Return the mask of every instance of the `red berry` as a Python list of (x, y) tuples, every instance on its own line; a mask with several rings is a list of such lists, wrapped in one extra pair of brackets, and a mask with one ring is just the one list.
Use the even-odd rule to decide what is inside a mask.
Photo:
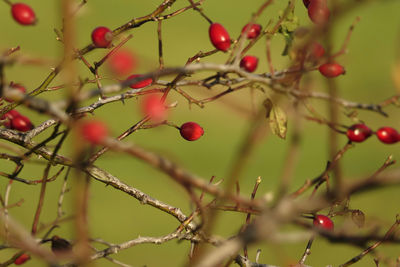
[(221, 24), (217, 23), (214, 23), (210, 25), (209, 30), (209, 38), (216, 49), (226, 52), (230, 48), (231, 42), (229, 34), (226, 30)]
[(18, 131), (25, 132), (32, 130), (34, 127), (28, 117), (21, 115), (16, 117), (11, 120), (11, 129), (14, 129)]
[(373, 132), (372, 131), (371, 129), (364, 124), (356, 124), (354, 125), (353, 125), (348, 129), (346, 134), (347, 134), (348, 139), (353, 142), (362, 142), (371, 136)]
[(253, 39), (258, 37), (261, 31), (261, 25), (259, 24), (252, 24), (250, 27), (250, 24), (246, 24), (242, 29), (242, 34), (247, 31), (247, 36), (246, 34), (247, 39)]
[(141, 109), (145, 116), (149, 116), (152, 119), (156, 121), (161, 121), (165, 119), (167, 115), (167, 110), (165, 107), (163, 102), (161, 102), (161, 98), (159, 95), (155, 94), (151, 94), (144, 97), (142, 102), (141, 105)]
[(198, 124), (194, 122), (185, 122), (180, 128), (180, 133), (183, 138), (189, 141), (194, 141), (200, 138), (204, 133), (204, 131), (202, 127)]
[(324, 63), (326, 64), (322, 64), (319, 68), (320, 73), (326, 77), (329, 78), (333, 78), (346, 73), (344, 67), (339, 64), (335, 63)]
[(309, 17), (315, 24), (319, 24), (322, 25), (327, 23), (329, 19), (330, 15), (330, 11), (327, 4), (326, 0), (310, 0), (307, 9), (308, 7), (308, 13)]
[(30, 255), (26, 253), (21, 254), (18, 258), (17, 258), (14, 260), (14, 264), (17, 265), (21, 265), (23, 264), (30, 259)]
[(31, 25), (35, 24), (36, 20), (36, 18), (35, 14), (33, 10), (30, 6), (23, 3), (16, 3), (11, 5), (11, 12), (13, 17), (15, 21), (22, 25)]
[(113, 37), (112, 31), (106, 27), (101, 26), (96, 28), (92, 31), (91, 37), (94, 45), (99, 48), (108, 48), (111, 44)]
[(379, 129), (378, 129), (376, 133), (377, 136), (380, 141), (386, 144), (393, 144), (398, 142), (399, 140), (399, 134), (394, 128), (388, 127), (383, 127)]
[(120, 49), (110, 56), (110, 58), (106, 61), (108, 66), (108, 67), (112, 73), (119, 76), (123, 76), (127, 75), (135, 70), (137, 64), (137, 60), (135, 55), (129, 50), (125, 49)]
[(1, 117), (0, 120), (7, 120), (3, 123), (6, 128), (11, 128), (11, 121), (15, 118), (21, 116), (21, 115), (18, 111), (14, 110), (10, 110)]
[(106, 125), (101, 121), (95, 120), (90, 120), (83, 122), (80, 126), (80, 133), (83, 138), (87, 141), (92, 144), (101, 144), (108, 135), (108, 129)]
[[(129, 85), (130, 87), (134, 89), (138, 89), (143, 88), (152, 84), (153, 81), (150, 77), (139, 82)], [(126, 79), (129, 80), (137, 77), (141, 77), (143, 75), (135, 74), (130, 76)]]
[(316, 42), (314, 42), (310, 47), (310, 57), (313, 59), (319, 59), (323, 57), (325, 53), (325, 49), (324, 48), (320, 43)]
[[(19, 84), (12, 84), (11, 87), (12, 90), (17, 90), (24, 94), (26, 93), (26, 88), (23, 86)], [(4, 98), (5, 100), (6, 101), (11, 103), (15, 102), (13, 100), (8, 98)]]
[(334, 225), (331, 219), (328, 217), (324, 215), (316, 215), (313, 220), (313, 221), (314, 226), (321, 228), (325, 230), (332, 230), (334, 229)]
[(303, 0), (303, 3), (306, 8), (308, 8), (309, 4), (310, 4), (310, 0)]
[(258, 63), (258, 59), (257, 57), (248, 55), (248, 56), (243, 57), (241, 61), (240, 62), (240, 67), (244, 69), (248, 72), (253, 72), (256, 70)]

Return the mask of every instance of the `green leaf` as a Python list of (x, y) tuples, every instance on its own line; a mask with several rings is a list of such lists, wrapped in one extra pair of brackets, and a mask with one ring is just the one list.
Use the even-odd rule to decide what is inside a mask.
[[(293, 35), (294, 31), (298, 28), (299, 24), (299, 20), (298, 19), (294, 14), (294, 9), (292, 9), (287, 15), (281, 23), (278, 31), (281, 35), (282, 34), (286, 42), (285, 47), (282, 53), (282, 56), (286, 56), (292, 45), (293, 39)], [(280, 18), (282, 17), (283, 13), (281, 10), (280, 14)]]
[(285, 112), (279, 107), (273, 104), (273, 103), (270, 99), (266, 99), (264, 102), (264, 107), (266, 108), (267, 112), (266, 114), (272, 133), (283, 139), (287, 138), (286, 137), (287, 129), (287, 116)]

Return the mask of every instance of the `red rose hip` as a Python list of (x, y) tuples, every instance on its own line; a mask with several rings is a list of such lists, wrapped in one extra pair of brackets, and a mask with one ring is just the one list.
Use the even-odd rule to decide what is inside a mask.
[[(148, 79), (145, 79), (135, 83), (128, 85), (133, 89), (138, 89), (146, 87), (152, 84), (153, 80), (150, 78), (146, 78)], [(139, 74), (135, 74), (130, 76), (126, 79), (128, 80), (139, 77), (143, 76)]]
[(34, 128), (32, 123), (31, 122), (28, 117), (21, 115), (16, 117), (11, 120), (11, 129), (14, 129), (22, 132), (26, 132), (31, 130)]
[(254, 39), (258, 37), (261, 31), (261, 25), (259, 24), (255, 24), (249, 25), (251, 24), (246, 24), (242, 29), (242, 34), (246, 32), (247, 30), (247, 36), (246, 34), (247, 39)]
[(180, 128), (180, 133), (183, 138), (189, 141), (194, 141), (199, 139), (204, 133), (204, 131), (202, 127), (198, 124), (194, 122), (185, 122)]
[(243, 57), (241, 61), (240, 62), (240, 67), (244, 69), (248, 72), (254, 72), (256, 69), (258, 65), (258, 59), (257, 57), (248, 55), (248, 56)]
[(346, 73), (344, 67), (337, 63), (324, 63), (326, 64), (322, 64), (319, 68), (320, 73), (326, 77), (329, 78), (333, 78)]
[(15, 21), (22, 25), (31, 25), (35, 24), (36, 20), (36, 18), (35, 14), (33, 10), (30, 6), (23, 3), (16, 3), (11, 5), (11, 12), (13, 17)]
[(307, 7), (308, 11), (308, 15), (312, 22), (318, 25), (323, 25), (327, 23), (329, 19), (330, 15), (330, 11), (327, 4), (326, 0), (310, 0), (308, 5)]
[(17, 265), (21, 265), (23, 264), (30, 259), (30, 255), (26, 253), (21, 254), (18, 258), (17, 258), (14, 260), (14, 264)]
[(330, 230), (330, 231), (334, 229), (334, 225), (331, 219), (328, 217), (324, 215), (316, 215), (313, 220), (313, 223), (315, 227), (321, 228), (325, 230)]
[(103, 142), (104, 140), (108, 135), (108, 129), (106, 125), (102, 122), (97, 120), (89, 120), (91, 121), (86, 121), (81, 124), (79, 129), (80, 133), (84, 140), (85, 140), (92, 144), (99, 144)]
[(226, 30), (221, 24), (217, 23), (214, 23), (210, 25), (209, 30), (209, 37), (214, 47), (220, 50), (225, 52), (229, 50), (231, 43), (230, 37), (228, 32)]
[(315, 42), (313, 43), (312, 43), (309, 49), (310, 53), (311, 54), (309, 54), (311, 58), (316, 60), (321, 58), (323, 57), (325, 53), (325, 49), (324, 48), (320, 43), (316, 42)]
[(379, 129), (378, 129), (376, 133), (377, 136), (380, 141), (386, 144), (393, 144), (399, 142), (399, 133), (394, 128), (388, 127), (383, 127)]
[(110, 47), (113, 37), (112, 31), (106, 27), (102, 26), (95, 28), (92, 32), (91, 36), (93, 44), (98, 48), (106, 48)]
[(364, 124), (354, 124), (356, 125), (352, 125), (347, 131), (346, 134), (349, 140), (353, 142), (362, 142), (364, 141), (372, 135), (372, 130)]
[(112, 73), (119, 76), (123, 76), (127, 75), (135, 70), (137, 64), (137, 60), (135, 55), (129, 50), (125, 49), (119, 49), (119, 50), (112, 54), (108, 60), (106, 61), (109, 69)]
[(1, 117), (0, 120), (5, 120), (7, 121), (3, 122), (5, 127), (7, 128), (11, 128), (11, 121), (15, 118), (21, 116), (21, 115), (18, 111), (14, 110), (10, 110)]
[(152, 120), (159, 121), (166, 119), (167, 115), (167, 110), (164, 104), (161, 100), (161, 96), (160, 96), (156, 94), (153, 94), (149, 95), (145, 95), (141, 103), (141, 108), (142, 112), (145, 116), (149, 116)]

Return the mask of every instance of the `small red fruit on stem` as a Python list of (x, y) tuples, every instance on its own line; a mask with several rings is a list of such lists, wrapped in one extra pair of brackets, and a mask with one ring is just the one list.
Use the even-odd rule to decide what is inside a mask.
[(16, 117), (11, 120), (11, 129), (14, 129), (22, 132), (26, 132), (32, 130), (34, 127), (28, 117), (21, 115)]
[(23, 3), (16, 3), (11, 5), (11, 12), (13, 17), (15, 21), (22, 25), (31, 25), (35, 24), (36, 20), (36, 18), (35, 14), (33, 10), (30, 6)]
[(228, 32), (227, 31), (221, 24), (217, 23), (214, 23), (210, 25), (209, 30), (209, 37), (214, 47), (220, 50), (225, 52), (229, 50), (231, 43), (230, 37)]
[(91, 36), (93, 44), (98, 48), (106, 48), (110, 47), (113, 37), (112, 31), (106, 27), (102, 26), (95, 28), (92, 32)]
[(164, 104), (161, 100), (161, 96), (160, 96), (156, 94), (153, 94), (149, 95), (145, 95), (141, 103), (141, 109), (145, 116), (149, 116), (152, 120), (156, 121), (160, 121), (164, 120), (167, 116), (167, 109), (166, 109)]
[(14, 260), (14, 264), (17, 265), (21, 265), (23, 264), (30, 259), (30, 255), (26, 253), (21, 254), (18, 258), (17, 258)]
[(316, 215), (313, 220), (313, 223), (315, 227), (321, 228), (325, 230), (330, 230), (330, 231), (334, 229), (334, 225), (331, 219), (328, 217), (324, 215)]
[[(153, 80), (150, 78), (146, 78), (148, 79), (145, 79), (136, 83), (130, 84), (129, 86), (133, 89), (138, 89), (146, 87), (152, 84)], [(129, 80), (135, 78), (143, 76), (139, 74), (135, 74), (130, 76), (125, 80)]]
[(79, 129), (80, 131), (81, 136), (87, 141), (92, 144), (96, 145), (102, 143), (104, 140), (108, 135), (108, 129), (106, 125), (101, 121), (95, 120), (90, 120), (88, 121), (82, 122)]
[(322, 64), (319, 68), (320, 73), (326, 77), (329, 78), (333, 78), (346, 73), (344, 67), (337, 63), (324, 63), (326, 64)]
[(326, 0), (310, 0), (308, 5), (307, 7), (308, 11), (308, 15), (309, 17), (315, 24), (322, 25), (326, 24), (328, 22), (330, 15), (330, 11), (327, 4)]
[(250, 24), (251, 23), (247, 24), (242, 28), (242, 34), (246, 32), (247, 30), (247, 36), (246, 34), (247, 39), (254, 39), (258, 37), (261, 31), (261, 27), (262, 28), (260, 24)]
[(353, 142), (362, 142), (364, 141), (372, 135), (372, 130), (364, 124), (355, 124), (348, 128), (348, 129), (346, 133), (349, 140)]
[(315, 60), (319, 59), (323, 57), (325, 53), (325, 49), (324, 48), (320, 43), (316, 42), (315, 42), (313, 43), (312, 43), (309, 50), (310, 52), (310, 57)]
[(180, 133), (183, 138), (189, 141), (194, 141), (199, 139), (204, 133), (204, 131), (202, 127), (198, 124), (194, 122), (185, 122), (180, 128)]
[(118, 49), (120, 50), (114, 52), (106, 62), (109, 69), (114, 75), (123, 76), (125, 76), (131, 73), (135, 70), (137, 64), (137, 60), (135, 56), (130, 50), (124, 49)]
[(400, 139), (399, 138), (400, 134), (394, 128), (388, 127), (383, 127), (379, 129), (378, 129), (376, 133), (377, 136), (380, 141), (386, 144), (393, 144), (399, 142)]
[(11, 128), (11, 121), (15, 118), (21, 116), (21, 115), (18, 111), (14, 110), (10, 110), (1, 117), (0, 120), (5, 120), (5, 122), (3, 122), (3, 125), (7, 128)]
[(256, 69), (258, 65), (258, 59), (257, 57), (248, 55), (248, 56), (243, 57), (241, 61), (240, 62), (240, 67), (244, 69), (248, 72), (254, 72)]

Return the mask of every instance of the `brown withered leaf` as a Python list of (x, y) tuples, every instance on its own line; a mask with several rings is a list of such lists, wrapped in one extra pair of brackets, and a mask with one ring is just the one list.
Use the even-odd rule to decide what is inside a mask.
[(287, 138), (286, 137), (287, 129), (287, 116), (285, 112), (279, 107), (274, 104), (273, 103), (268, 97), (264, 102), (264, 106), (266, 109), (266, 116), (269, 121), (269, 124), (272, 132), (279, 137), (283, 139)]
[(354, 223), (360, 228), (364, 226), (365, 222), (365, 217), (364, 213), (360, 210), (353, 210), (351, 216)]

